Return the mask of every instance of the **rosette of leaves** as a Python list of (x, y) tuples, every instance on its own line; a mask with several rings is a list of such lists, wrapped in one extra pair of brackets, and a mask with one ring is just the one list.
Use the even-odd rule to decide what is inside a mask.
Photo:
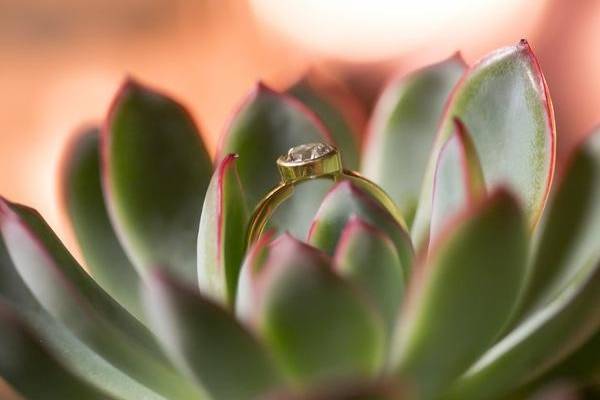
[[(527, 42), (497, 50), (469, 67), (457, 56), (401, 77), (385, 89), (374, 112), (363, 150), (359, 153), (358, 136), (335, 107), (303, 81), (286, 94), (258, 85), (233, 117), (212, 160), (191, 117), (174, 99), (129, 80), (114, 100), (102, 129), (91, 127), (75, 137), (64, 157), (61, 194), (84, 260), (84, 270), (36, 211), (4, 199), (0, 203), (0, 392), (8, 399), (397, 399), (489, 399), (526, 396), (560, 379), (586, 388), (598, 381), (598, 330), (600, 318), (600, 132), (579, 145), (554, 185), (555, 129), (552, 106), (542, 72)], [(406, 224), (397, 223), (371, 195), (345, 181), (329, 186), (320, 181), (300, 186), (291, 203), (277, 213), (268, 232), (246, 252), (244, 234), (250, 211), (278, 180), (274, 159), (292, 146), (319, 140), (337, 145), (347, 163), (361, 165), (361, 171), (388, 191), (406, 218)]]

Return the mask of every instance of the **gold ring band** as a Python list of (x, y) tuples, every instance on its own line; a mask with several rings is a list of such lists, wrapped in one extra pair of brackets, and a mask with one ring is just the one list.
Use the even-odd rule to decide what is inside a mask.
[(344, 169), (339, 152), (336, 148), (328, 144), (320, 143), (310, 143), (291, 148), (286, 155), (282, 155), (276, 162), (281, 176), (281, 183), (274, 188), (259, 202), (250, 218), (246, 234), (246, 250), (259, 239), (268, 221), (277, 208), (281, 204), (292, 195), (296, 185), (315, 179), (329, 179), (334, 181), (349, 180), (373, 196), (397, 221), (400, 225), (406, 228), (406, 224), (399, 210), (393, 201), (381, 187), (356, 172)]

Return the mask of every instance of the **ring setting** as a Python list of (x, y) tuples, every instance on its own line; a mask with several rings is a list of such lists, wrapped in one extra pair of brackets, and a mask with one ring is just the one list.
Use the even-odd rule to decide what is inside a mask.
[(260, 237), (268, 221), (279, 205), (292, 195), (295, 186), (312, 179), (329, 179), (335, 181), (347, 179), (374, 197), (397, 221), (401, 226), (407, 227), (394, 201), (376, 184), (354, 171), (344, 169), (340, 154), (334, 146), (326, 143), (307, 143), (290, 148), (287, 153), (277, 158), (277, 165), (282, 181), (262, 199), (256, 207), (250, 219), (246, 234), (246, 246), (247, 250)]

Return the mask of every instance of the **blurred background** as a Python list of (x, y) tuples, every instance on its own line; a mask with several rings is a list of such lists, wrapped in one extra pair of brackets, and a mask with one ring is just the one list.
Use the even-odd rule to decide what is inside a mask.
[(199, 124), (206, 142), (212, 152), (229, 115), (258, 79), (277, 89), (284, 89), (308, 72), (332, 98), (345, 98), (343, 106), (358, 130), (363, 128), (378, 93), (390, 75), (400, 74), (446, 57), (459, 49), (469, 64), (495, 48), (527, 38), (537, 54), (549, 84), (556, 111), (559, 163), (563, 162), (571, 147), (600, 121), (600, 0), (152, 0), (0, 0), (0, 194), (38, 209), (63, 238), (68, 234), (57, 198), (57, 171), (64, 146), (75, 129), (86, 123), (101, 121), (117, 88), (127, 75), (167, 92), (189, 107)]

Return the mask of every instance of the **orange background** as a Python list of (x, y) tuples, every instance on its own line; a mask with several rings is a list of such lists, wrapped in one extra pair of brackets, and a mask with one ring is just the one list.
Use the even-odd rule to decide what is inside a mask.
[[(299, 1), (167, 0), (0, 0), (0, 195), (37, 208), (63, 238), (67, 232), (56, 196), (57, 166), (67, 139), (80, 124), (101, 120), (120, 82), (129, 74), (154, 87), (167, 91), (190, 108), (202, 129), (204, 139), (212, 151), (232, 109), (259, 78), (278, 90), (284, 88), (309, 70), (318, 72), (353, 94), (353, 118), (361, 125), (387, 77), (446, 57), (459, 49), (469, 63), (495, 48), (528, 38), (539, 58), (549, 84), (557, 117), (560, 162), (575, 142), (600, 120), (600, 0), (563, 0), (487, 1), (477, 9), (447, 9), (453, 1), (373, 1), (370, 8), (348, 6), (356, 1), (333, 1), (322, 9), (312, 0), (310, 9), (302, 9)], [(411, 16), (407, 22), (401, 20), (404, 14)], [(411, 29), (401, 29), (409, 21)]]

